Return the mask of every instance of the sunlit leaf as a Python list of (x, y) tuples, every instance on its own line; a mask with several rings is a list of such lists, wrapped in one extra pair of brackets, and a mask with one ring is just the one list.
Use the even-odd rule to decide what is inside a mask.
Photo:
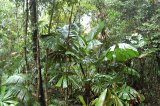
[(63, 80), (63, 88), (67, 88), (67, 80), (66, 75), (64, 75)]
[(105, 21), (102, 21), (99, 23), (98, 24), (95, 28), (93, 28), (89, 34), (89, 36), (87, 36), (89, 41), (90, 40), (97, 38), (98, 34), (102, 31), (105, 26)]
[(98, 100), (98, 98), (94, 99), (92, 102), (91, 100), (90, 106), (94, 106)]
[(119, 62), (126, 61), (128, 59), (130, 59), (134, 57), (138, 56), (138, 51), (136, 50), (137, 49), (128, 44), (124, 43), (119, 43), (119, 44), (111, 46), (107, 52), (106, 56), (107, 58), (108, 59), (114, 61), (114, 60)]
[(63, 75), (59, 80), (57, 84), (56, 85), (57, 87), (61, 87), (63, 80)]
[(108, 89), (106, 89), (101, 93), (100, 97), (99, 97), (97, 102), (95, 106), (103, 106), (105, 101), (106, 96)]
[(83, 106), (87, 106), (82, 95), (80, 95), (78, 96)]

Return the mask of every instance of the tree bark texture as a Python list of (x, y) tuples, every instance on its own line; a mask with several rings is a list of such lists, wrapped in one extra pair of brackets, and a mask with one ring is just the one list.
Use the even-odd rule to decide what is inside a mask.
[(25, 56), (26, 68), (26, 75), (28, 73), (29, 65), (28, 65), (27, 52), (27, 42), (28, 28), (28, 21), (29, 15), (28, 4), (29, 6), (28, 0), (26, 0), (26, 18), (25, 22), (26, 20), (25, 26), (25, 30), (24, 43), (24, 52)]
[(37, 4), (36, 0), (31, 0), (30, 3), (31, 8), (29, 9), (31, 9), (30, 13), (31, 17), (30, 15), (31, 20), (32, 30), (32, 43), (33, 43), (32, 47), (34, 59), (36, 67), (37, 75), (38, 73), (37, 84), (37, 97), (39, 102), (41, 106), (45, 106), (45, 98), (43, 88), (43, 84), (41, 71), (40, 58), (40, 50), (39, 46), (38, 31), (38, 27), (37, 20), (38, 22), (37, 15)]

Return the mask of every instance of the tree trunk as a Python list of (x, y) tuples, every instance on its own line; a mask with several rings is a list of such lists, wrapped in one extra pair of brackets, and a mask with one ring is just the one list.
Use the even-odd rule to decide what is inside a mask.
[(0, 95), (1, 93), (1, 87), (2, 83), (1, 85), (2, 81), (2, 70), (0, 70), (1, 71), (0, 74)]
[(91, 93), (90, 95), (91, 90), (91, 86), (90, 81), (88, 81), (84, 83), (86, 84), (84, 85), (85, 87), (85, 96), (84, 94), (85, 98), (85, 102), (87, 103), (88, 106), (91, 100)]
[[(49, 51), (48, 47), (46, 50), (46, 58), (45, 62), (44, 75), (44, 83), (45, 87), (44, 91), (45, 95), (45, 100), (46, 106), (48, 106), (49, 99), (48, 96), (48, 66), (49, 68), (48, 63), (49, 65), (48, 60), (49, 56), (48, 58)], [(50, 35), (50, 31), (51, 29), (53, 16), (55, 7), (55, 4), (56, 0), (53, 0), (51, 14), (49, 24), (48, 31), (48, 35)]]
[(39, 46), (38, 33), (37, 18), (37, 5), (36, 0), (31, 0), (30, 3), (31, 9), (30, 14), (31, 12), (31, 17), (32, 33), (32, 40), (33, 46), (32, 44), (34, 59), (38, 75), (37, 84), (38, 82), (37, 87), (37, 97), (39, 102), (41, 106), (45, 106), (45, 100), (43, 88), (43, 84), (41, 71), (40, 58), (40, 52), (39, 48), (40, 50)]
[(26, 70), (25, 72), (27, 75), (28, 71), (28, 66), (29, 68), (28, 64), (27, 53), (27, 43), (28, 29), (28, 24), (29, 12), (28, 7), (29, 5), (28, 0), (26, 0), (26, 18), (25, 22), (26, 20), (25, 26), (25, 30), (24, 43), (24, 53), (25, 57), (24, 55), (26, 66)]

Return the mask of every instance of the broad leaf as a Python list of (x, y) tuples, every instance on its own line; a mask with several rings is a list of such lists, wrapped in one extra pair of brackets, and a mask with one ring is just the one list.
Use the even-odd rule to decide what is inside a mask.
[(89, 36), (87, 36), (88, 40), (91, 40), (97, 38), (98, 34), (102, 31), (105, 26), (105, 21), (102, 21), (99, 23), (98, 24), (95, 28), (93, 28), (89, 34)]
[(136, 50), (137, 49), (128, 44), (124, 43), (119, 43), (119, 44), (111, 46), (107, 51), (106, 55), (107, 59), (113, 61), (122, 62), (132, 58), (138, 56), (138, 51)]
[(57, 87), (61, 87), (63, 80), (63, 75), (59, 80), (57, 84), (56, 85)]
[(106, 89), (101, 93), (100, 97), (99, 97), (97, 102), (95, 106), (103, 106), (105, 101), (106, 96), (108, 89)]
[(78, 96), (83, 106), (87, 106), (84, 100), (83, 96), (80, 95)]
[(64, 75), (63, 80), (63, 88), (67, 88), (67, 80), (66, 75)]
[(101, 45), (102, 43), (98, 40), (93, 40), (89, 42), (88, 47), (90, 49), (95, 49), (95, 47)]

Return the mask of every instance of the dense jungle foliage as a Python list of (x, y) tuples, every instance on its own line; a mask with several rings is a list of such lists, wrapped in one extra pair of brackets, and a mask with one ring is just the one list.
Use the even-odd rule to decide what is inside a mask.
[(0, 0), (0, 106), (160, 106), (160, 0)]

